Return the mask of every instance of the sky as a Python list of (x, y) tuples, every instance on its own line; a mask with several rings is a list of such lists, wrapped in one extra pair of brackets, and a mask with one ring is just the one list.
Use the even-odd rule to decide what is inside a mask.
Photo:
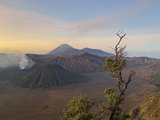
[(112, 52), (114, 46), (118, 40), (116, 34), (119, 30), (123, 30), (126, 35), (122, 42), (122, 45), (128, 45), (126, 50), (129, 56), (146, 56), (160, 58), (160, 6), (159, 8), (160, 2), (159, 0), (0, 0), (0, 52), (15, 53), (19, 52), (26, 53), (46, 53), (51, 50), (55, 48), (61, 44), (66, 43), (76, 48), (82, 48), (87, 47), (101, 49), (105, 51)]

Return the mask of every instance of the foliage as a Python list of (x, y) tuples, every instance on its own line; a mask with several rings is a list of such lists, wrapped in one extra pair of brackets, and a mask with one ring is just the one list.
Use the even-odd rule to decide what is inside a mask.
[(139, 109), (139, 111), (137, 117), (138, 120), (159, 120), (160, 118), (160, 92), (157, 92), (156, 94), (150, 97), (143, 101), (138, 109)]
[(64, 115), (62, 119), (63, 120), (92, 120), (93, 116), (90, 112), (90, 110), (93, 106), (94, 104), (88, 97), (81, 95), (76, 97), (75, 97), (70, 101), (68, 105), (68, 109), (64, 111)]
[[(90, 113), (90, 109), (92, 108), (94, 104), (85, 96), (80, 96), (73, 98), (74, 99), (70, 101), (68, 108), (64, 113), (64, 116), (62, 120), (107, 120), (105, 119), (114, 120), (125, 120), (130, 117), (129, 116), (127, 112), (126, 114), (120, 107), (120, 106), (123, 102), (125, 98), (125, 93), (127, 89), (130, 82), (131, 82), (132, 78), (135, 74), (135, 72), (134, 71), (130, 71), (128, 75), (128, 79), (126, 80), (123, 78), (122, 73), (122, 72), (125, 67), (125, 55), (124, 51), (126, 47), (127, 46), (121, 47), (119, 46), (121, 42), (121, 41), (125, 36), (126, 34), (121, 35), (118, 33), (117, 35), (120, 39), (116, 45), (114, 49), (115, 53), (115, 57), (109, 58), (107, 58), (104, 62), (104, 66), (110, 73), (112, 77), (115, 82), (117, 87), (116, 89), (112, 88), (107, 88), (104, 92), (105, 98), (105, 102), (99, 105), (100, 111), (101, 112), (97, 113), (94, 117), (94, 115)], [(110, 115), (106, 114), (109, 112), (107, 111), (110, 111)]]
[[(107, 103), (103, 104), (104, 112), (106, 110), (110, 110), (111, 113), (109, 117), (109, 120), (124, 120), (128, 118), (129, 116), (129, 115), (121, 110), (120, 106), (123, 102), (125, 98), (125, 93), (127, 89), (130, 82), (131, 82), (132, 78), (135, 74), (135, 72), (134, 71), (130, 71), (128, 77), (128, 79), (126, 80), (123, 79), (122, 72), (125, 67), (125, 55), (124, 51), (126, 47), (127, 46), (121, 47), (119, 46), (121, 42), (121, 41), (125, 36), (127, 34), (119, 35), (121, 34), (117, 34), (117, 35), (120, 39), (116, 45), (114, 49), (115, 53), (115, 57), (111, 58), (107, 58), (104, 62), (104, 67), (110, 72), (113, 79), (114, 80), (115, 80), (117, 88), (116, 90), (112, 88), (106, 89), (105, 92), (105, 96), (106, 102)], [(105, 104), (106, 107), (104, 107)]]
[(140, 106), (136, 108), (131, 111), (132, 119), (133, 120), (159, 120), (160, 116), (160, 92), (157, 92), (155, 95), (151, 96), (143, 101), (140, 105)]
[(158, 87), (160, 87), (160, 73), (158, 72), (153, 72), (151, 75), (151, 79), (150, 83), (156, 85)]

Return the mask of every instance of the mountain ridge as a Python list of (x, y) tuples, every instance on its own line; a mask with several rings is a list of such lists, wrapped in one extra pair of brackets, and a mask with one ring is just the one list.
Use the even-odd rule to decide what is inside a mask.
[(104, 58), (98, 56), (92, 55), (88, 53), (84, 53), (84, 54), (72, 56), (62, 56), (46, 55), (40, 55), (28, 54), (27, 56), (35, 62), (35, 63), (40, 64), (48, 63), (57, 64), (62, 66), (66, 69), (71, 70), (77, 72), (83, 73), (90, 72), (99, 72), (104, 70), (102, 66), (103, 66), (103, 64)]
[(88, 54), (96, 55), (100, 57), (109, 57), (113, 56), (113, 54), (108, 52), (102, 51), (104, 50), (96, 49), (88, 48), (78, 49), (74, 48), (71, 46), (67, 44), (62, 44), (56, 48), (55, 49), (50, 51), (49, 53), (48, 51), (48, 54), (57, 55), (70, 56), (77, 55), (81, 55), (85, 53), (90, 53)]

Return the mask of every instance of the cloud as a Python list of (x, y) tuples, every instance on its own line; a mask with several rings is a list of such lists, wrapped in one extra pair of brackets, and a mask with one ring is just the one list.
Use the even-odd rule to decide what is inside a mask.
[(0, 34), (12, 35), (19, 34), (28, 34), (32, 33), (37, 34), (43, 34), (41, 33), (48, 34), (53, 34), (59, 32), (67, 32), (71, 27), (72, 29), (72, 25), (61, 20), (50, 17), (46, 15), (41, 14), (31, 11), (25, 10), (9, 7), (2, 5), (0, 5), (0, 23), (1, 27), (0, 30)]
[[(95, 41), (92, 43), (95, 48), (98, 44), (99, 40), (104, 36), (103, 32), (100, 37), (99, 33), (97, 31), (105, 29), (109, 26), (113, 26), (117, 23), (123, 20), (127, 20), (130, 19), (149, 7), (153, 6), (157, 0), (136, 0), (118, 7), (113, 11), (108, 14), (101, 16), (97, 15), (95, 19), (93, 19), (82, 21), (75, 21), (70, 23), (63, 20), (46, 15), (34, 11), (28, 10), (23, 9), (22, 4), (21, 8), (13, 7), (12, 5), (15, 1), (9, 5), (5, 4), (1, 4), (0, 7), (0, 45), (1, 51), (17, 51), (15, 50), (24, 51), (32, 51), (30, 50), (46, 51), (50, 48), (55, 47), (58, 43), (62, 41), (66, 42), (73, 41), (71, 42), (76, 41), (76, 45), (78, 40), (80, 43), (84, 43), (81, 40), (88, 41), (88, 43), (81, 44), (82, 46), (91, 44), (91, 41)], [(103, 41), (111, 42), (113, 42), (108, 39), (104, 38)], [(14, 4), (20, 5), (19, 2), (24, 0), (15, 0), (18, 2)], [(139, 37), (134, 37), (135, 40), (140, 40), (141, 38)], [(143, 42), (146, 37), (147, 40), (149, 36), (147, 36), (142, 38)], [(104, 45), (100, 44), (99, 42), (99, 47)], [(103, 48), (107, 47), (105, 43)], [(91, 33), (93, 30), (96, 34)], [(90, 40), (89, 41), (84, 39), (86, 38)], [(88, 35), (84, 36), (84, 34), (85, 33)], [(6, 0), (8, 1), (8, 3), (12, 1)], [(157, 38), (159, 37), (157, 34)], [(113, 45), (109, 46), (110, 47)], [(46, 46), (48, 47), (43, 47)]]
[(157, 3), (155, 2), (158, 0), (136, 0), (136, 2), (132, 4), (132, 3), (127, 6), (122, 6), (121, 8), (117, 8), (116, 10), (112, 12), (108, 15), (99, 16), (99, 17), (92, 20), (90, 20), (86, 22), (86, 21), (82, 23), (77, 24), (77, 31), (80, 32), (88, 32), (92, 31), (106, 28), (107, 26), (111, 26), (122, 20), (128, 19), (129, 18), (138, 14), (142, 11), (148, 8), (149, 7), (150, 7)]
[(57, 36), (56, 35), (62, 36), (65, 35), (71, 35), (93, 31), (94, 31), (106, 28), (115, 24), (115, 23), (130, 17), (142, 11), (153, 4), (155, 0), (136, 0), (136, 2), (131, 3), (126, 6), (121, 6), (114, 11), (107, 15), (99, 16), (98, 16), (94, 19), (81, 22), (77, 22), (77, 21), (70, 23), (66, 22), (63, 20), (52, 17), (32, 11), (21, 9), (10, 7), (8, 7), (4, 5), (0, 5), (0, 23), (1, 27), (0, 30), (0, 34), (13, 35), (18, 34), (23, 36), (23, 34), (36, 35), (40, 34)]

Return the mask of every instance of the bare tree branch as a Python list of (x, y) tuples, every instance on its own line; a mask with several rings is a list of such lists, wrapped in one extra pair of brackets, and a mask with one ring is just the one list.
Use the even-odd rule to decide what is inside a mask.
[(119, 40), (117, 44), (116, 44), (114, 48), (115, 54), (115, 59), (110, 60), (113, 62), (109, 63), (108, 62), (108, 66), (112, 75), (112, 78), (115, 79), (117, 87), (119, 91), (118, 90), (118, 95), (116, 97), (116, 101), (112, 109), (111, 110), (111, 114), (109, 118), (109, 120), (113, 120), (114, 117), (119, 108), (119, 106), (122, 102), (124, 100), (126, 89), (127, 91), (128, 86), (131, 81), (133, 76), (135, 75), (135, 71), (130, 71), (129, 74), (127, 81), (125, 81), (122, 75), (122, 71), (125, 65), (125, 55), (124, 51), (126, 47), (126, 45), (122, 47), (121, 48), (120, 44), (122, 40), (126, 35), (127, 34), (122, 32), (124, 31), (120, 31), (116, 34), (119, 38)]

